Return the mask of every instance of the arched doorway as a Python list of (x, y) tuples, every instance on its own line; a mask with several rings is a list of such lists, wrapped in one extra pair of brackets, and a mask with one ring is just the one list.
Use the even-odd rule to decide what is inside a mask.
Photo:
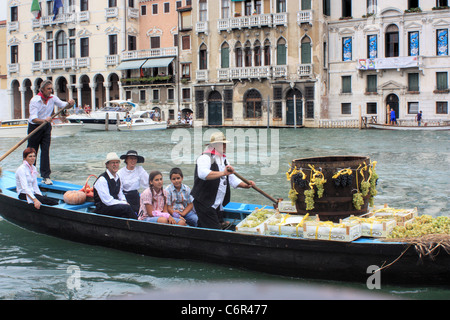
[(18, 119), (22, 118), (21, 101), (21, 95), (19, 89), (20, 85), (18, 81), (17, 80), (13, 80), (11, 84), (11, 89), (13, 93), (12, 96), (12, 102), (11, 100), (12, 108), (12, 114), (14, 119)]
[(106, 96), (104, 84), (104, 79), (103, 75), (99, 74), (97, 74), (94, 78), (95, 88), (96, 86), (95, 95), (95, 105), (96, 109), (102, 108), (104, 104), (106, 101)]
[(222, 125), (222, 98), (221, 94), (217, 91), (212, 91), (209, 96), (208, 101), (208, 125)]
[(87, 75), (83, 75), (80, 79), (81, 91), (81, 100), (80, 105), (84, 107), (86, 105), (90, 106), (91, 110), (92, 110), (93, 106), (90, 105), (92, 104), (91, 95), (90, 81), (89, 77)]
[(23, 85), (25, 89), (24, 100), (25, 98), (25, 112), (24, 116), (25, 118), (29, 118), (30, 113), (29, 108), (30, 102), (33, 97), (33, 92), (31, 88), (32, 87), (32, 83), (30, 79), (26, 79), (23, 81)]
[(399, 112), (399, 99), (397, 95), (395, 94), (391, 94), (387, 97), (386, 102), (386, 108), (387, 112), (386, 117), (386, 123), (389, 123), (390, 119), (390, 112), (392, 108), (394, 110), (396, 115), (396, 119), (398, 119), (400, 115)]
[[(289, 90), (286, 96), (286, 125), (303, 125), (303, 113), (302, 94), (298, 89), (294, 88)], [(296, 124), (294, 115), (296, 112)]]

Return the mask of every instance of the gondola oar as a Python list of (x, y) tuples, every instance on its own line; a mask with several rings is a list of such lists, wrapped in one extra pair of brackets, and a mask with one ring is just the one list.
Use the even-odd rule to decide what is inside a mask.
[[(0, 162), (2, 161), (19, 147), (32, 136), (35, 134), (45, 126), (48, 122), (46, 121), (39, 126), (29, 134), (13, 147), (8, 151), (1, 157), (0, 158)], [(71, 108), (70, 104), (56, 113), (51, 117), (53, 119), (59, 115), (64, 111)]]
[[(277, 200), (263, 191), (257, 187), (256, 186), (252, 186), (252, 188), (267, 198), (273, 202), (275, 208), (279, 207), (278, 206), (279, 201), (280, 201), (283, 199), (279, 199)], [(241, 175), (235, 172), (233, 174), (245, 183), (249, 185), (250, 185), (250, 182)], [(229, 168), (228, 171), (231, 171)]]

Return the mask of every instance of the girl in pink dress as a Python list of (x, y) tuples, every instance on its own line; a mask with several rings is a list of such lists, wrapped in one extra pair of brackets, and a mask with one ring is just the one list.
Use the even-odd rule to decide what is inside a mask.
[(183, 225), (186, 225), (184, 219), (172, 217), (168, 212), (167, 205), (167, 193), (163, 186), (163, 180), (162, 173), (158, 171), (152, 171), (149, 176), (149, 188), (145, 189), (140, 198), (139, 220), (150, 222), (154, 222)]

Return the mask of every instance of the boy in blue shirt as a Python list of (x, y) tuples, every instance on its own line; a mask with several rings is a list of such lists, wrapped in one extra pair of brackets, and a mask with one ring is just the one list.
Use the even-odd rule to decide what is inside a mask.
[(184, 219), (189, 226), (197, 227), (198, 218), (193, 206), (193, 198), (190, 194), (191, 190), (188, 186), (182, 183), (183, 179), (183, 174), (180, 168), (173, 168), (170, 172), (170, 179), (172, 183), (168, 186), (166, 188), (168, 195), (167, 199), (168, 211), (173, 217), (179, 217)]

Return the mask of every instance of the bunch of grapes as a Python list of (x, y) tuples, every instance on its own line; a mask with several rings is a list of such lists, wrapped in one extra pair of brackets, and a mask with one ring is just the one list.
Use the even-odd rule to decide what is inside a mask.
[(442, 216), (435, 218), (429, 215), (421, 215), (423, 216), (416, 217), (414, 221), (410, 223), (405, 226), (396, 226), (393, 230), (389, 237), (390, 238), (412, 238), (419, 237), (432, 234), (450, 234), (450, 217)]
[(306, 179), (303, 179), (303, 175), (301, 173), (297, 173), (299, 174), (296, 174), (291, 178), (293, 182), (297, 187), (302, 189), (307, 187), (309, 183)]
[(369, 193), (370, 186), (371, 186), (369, 181), (362, 181), (361, 184), (361, 192), (363, 197), (367, 196)]
[(353, 194), (353, 204), (356, 210), (361, 210), (361, 208), (364, 203), (364, 201), (363, 196), (361, 192), (356, 192), (358, 193)]
[(314, 208), (314, 200), (315, 190), (312, 188), (304, 191), (305, 198), (306, 210), (313, 210)]
[(298, 196), (297, 197), (298, 193), (293, 189), (290, 189), (288, 197), (291, 201), (292, 205), (296, 205), (295, 204), (297, 200)]
[(341, 187), (351, 186), (354, 178), (353, 174), (342, 174), (335, 178), (333, 178), (333, 182), (334, 181), (336, 187), (342, 186)]

